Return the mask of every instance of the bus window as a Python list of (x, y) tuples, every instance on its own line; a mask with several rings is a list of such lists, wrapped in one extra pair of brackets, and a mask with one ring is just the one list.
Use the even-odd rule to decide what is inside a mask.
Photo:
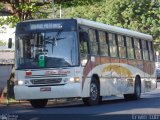
[(132, 38), (130, 37), (126, 37), (127, 49), (127, 54), (129, 59), (134, 59), (134, 52)]
[(84, 28), (80, 28), (79, 39), (80, 37), (80, 57), (82, 66), (85, 66), (88, 60), (88, 54), (89, 54), (88, 41), (89, 40), (88, 31), (87, 33), (88, 29), (83, 27)]
[(135, 53), (136, 59), (141, 60), (142, 58), (141, 49), (140, 44), (140, 40), (135, 38), (134, 39), (134, 43)]
[(108, 36), (109, 36), (109, 40), (110, 52), (111, 57), (118, 57), (117, 47), (116, 38), (115, 34), (109, 33)]
[(85, 41), (80, 41), (80, 52), (81, 62), (83, 66), (85, 66), (87, 62), (87, 57), (88, 59), (87, 55), (88, 57), (88, 46), (87, 41), (83, 40)]
[(98, 32), (100, 44), (100, 55), (104, 56), (108, 56), (108, 44), (106, 40), (106, 33), (102, 31), (100, 31)]
[(120, 35), (118, 35), (118, 40), (119, 50), (119, 54), (120, 58), (126, 58), (126, 48), (124, 36)]
[(149, 60), (149, 55), (148, 46), (148, 42), (144, 40), (142, 40), (142, 44), (143, 56), (144, 61), (145, 60)]
[(96, 36), (96, 31), (92, 29), (90, 29), (89, 32), (90, 41), (91, 53), (93, 55), (97, 55), (98, 53), (98, 44)]
[(153, 49), (152, 42), (148, 42), (149, 53), (150, 61), (153, 61), (154, 59), (154, 53)]

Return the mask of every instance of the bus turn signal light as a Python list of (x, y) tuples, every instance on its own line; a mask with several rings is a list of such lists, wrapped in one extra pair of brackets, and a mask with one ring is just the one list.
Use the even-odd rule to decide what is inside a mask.
[(32, 72), (30, 71), (26, 71), (25, 75), (28, 76), (32, 76)]

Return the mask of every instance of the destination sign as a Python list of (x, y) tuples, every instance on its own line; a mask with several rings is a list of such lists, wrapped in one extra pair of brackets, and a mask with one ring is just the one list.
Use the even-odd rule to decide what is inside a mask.
[(62, 24), (60, 23), (40, 23), (34, 24), (36, 23), (31, 23), (30, 25), (30, 29), (33, 30), (40, 30), (53, 29), (62, 29)]

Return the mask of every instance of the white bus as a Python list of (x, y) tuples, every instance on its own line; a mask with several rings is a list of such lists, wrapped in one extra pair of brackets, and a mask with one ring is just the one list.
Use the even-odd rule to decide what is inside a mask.
[(123, 94), (125, 99), (139, 99), (141, 94), (141, 93), (156, 89), (155, 61), (153, 45), (152, 36), (138, 32), (112, 26), (101, 23), (79, 18), (75, 19), (65, 19), (43, 20), (39, 20), (27, 21), (18, 23), (16, 27), (15, 50), (15, 66), (16, 70), (15, 77), (15, 83), (14, 90), (16, 100), (26, 100), (30, 101), (31, 105), (36, 108), (39, 107), (45, 107), (49, 99), (62, 98), (82, 98), (85, 105), (94, 105), (99, 104), (104, 96), (117, 95)]

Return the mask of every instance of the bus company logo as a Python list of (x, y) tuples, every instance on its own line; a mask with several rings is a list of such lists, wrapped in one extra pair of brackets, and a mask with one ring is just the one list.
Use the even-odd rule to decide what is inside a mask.
[(46, 76), (58, 74), (58, 71), (54, 70), (50, 71), (46, 71), (45, 74)]
[(66, 75), (70, 73), (70, 71), (62, 70), (53, 70), (51, 71), (46, 71), (45, 74), (46, 76), (53, 75)]
[(18, 120), (18, 115), (11, 115), (7, 114), (3, 114), (1, 115), (0, 116), (0, 120)]

